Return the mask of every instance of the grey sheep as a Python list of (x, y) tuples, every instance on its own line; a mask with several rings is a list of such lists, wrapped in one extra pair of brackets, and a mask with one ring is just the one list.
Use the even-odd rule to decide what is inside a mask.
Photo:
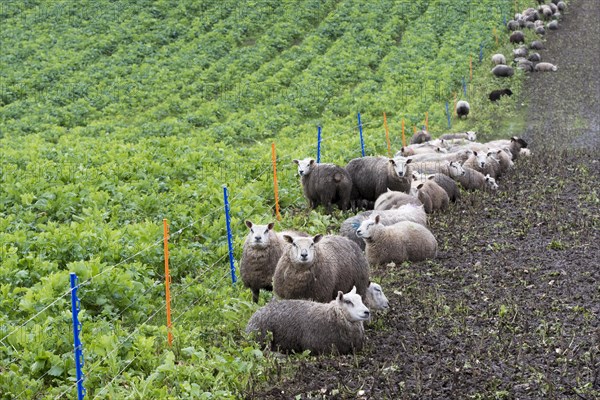
[(512, 67), (505, 65), (497, 65), (492, 69), (491, 73), (497, 77), (510, 77), (514, 75), (514, 71)]
[(337, 204), (341, 210), (347, 210), (350, 205), (350, 198), (352, 190), (352, 180), (349, 174), (344, 168), (331, 164), (326, 164), (316, 163), (314, 159), (310, 158), (302, 160), (293, 160), (298, 166), (298, 172), (301, 177), (304, 195), (310, 203), (311, 208), (315, 209), (320, 203), (326, 208), (327, 213), (331, 213), (331, 204)]
[(246, 333), (255, 334), (256, 338), (260, 343), (265, 344), (268, 337), (268, 332), (272, 333), (270, 347), (273, 351), (290, 352), (302, 352), (309, 349), (313, 354), (346, 354), (362, 350), (365, 341), (363, 321), (367, 321), (370, 316), (370, 311), (363, 303), (360, 295), (356, 294), (356, 288), (348, 293), (338, 292), (335, 299), (325, 304), (304, 300), (280, 300), (272, 301), (254, 313), (247, 324)]
[(411, 139), (411, 144), (419, 144), (424, 143), (431, 140), (432, 138), (430, 134), (425, 130), (421, 130), (414, 134)]
[(413, 163), (413, 170), (420, 173), (432, 174), (437, 173), (442, 173), (454, 179), (455, 177), (463, 174), (464, 172), (463, 167), (460, 162), (456, 161), (431, 161), (429, 162), (425, 162)]
[(470, 131), (467, 132), (453, 133), (447, 133), (440, 136), (439, 139), (444, 141), (448, 140), (461, 139), (465, 139), (469, 141), (474, 141), (478, 138), (476, 132)]
[(510, 43), (524, 43), (525, 39), (524, 35), (522, 31), (515, 31), (510, 35), (509, 39)]
[(432, 211), (442, 211), (447, 209), (449, 204), (449, 197), (446, 191), (432, 179), (428, 179), (418, 185), (417, 188), (418, 192), (426, 192), (431, 201)]
[(537, 41), (532, 41), (530, 45), (530, 48), (534, 50), (541, 50), (545, 49), (543, 42), (536, 40)]
[(509, 153), (503, 150), (499, 149), (495, 149), (491, 148), (488, 153), (492, 155), (498, 162), (500, 167), (500, 175), (504, 174), (513, 167), (514, 164)]
[(550, 63), (545, 62), (541, 62), (537, 64), (536, 64), (534, 68), (535, 71), (543, 71), (541, 72), (550, 71), (557, 71), (558, 69), (558, 67)]
[(380, 220), (383, 225), (391, 225), (403, 221), (411, 221), (426, 226), (427, 224), (427, 216), (423, 206), (419, 200), (414, 197), (414, 201), (418, 201), (419, 205), (411, 204), (403, 205), (397, 208), (380, 211), (369, 210), (358, 214), (345, 220), (340, 227), (340, 235), (346, 237), (354, 242), (364, 251), (365, 247), (365, 242), (356, 235), (356, 231), (362, 222), (371, 216), (375, 212), (380, 215)]
[(410, 167), (411, 160), (401, 157), (390, 159), (382, 157), (364, 157), (351, 160), (346, 167), (346, 169), (351, 177), (353, 185), (351, 199), (355, 208), (356, 202), (365, 200), (373, 203), (380, 195), (390, 189), (407, 193), (410, 189), (410, 178), (411, 174)]
[(430, 175), (428, 179), (433, 179), (436, 183), (446, 191), (448, 197), (451, 202), (456, 202), (460, 197), (460, 190), (457, 185), (455, 180), (446, 175), (439, 173), (435, 173), (437, 174)]
[(541, 56), (540, 54), (536, 52), (529, 55), (527, 59), (532, 62), (540, 62), (541, 60)]
[(410, 204), (417, 206), (422, 204), (417, 198), (409, 194), (403, 192), (393, 191), (389, 189), (387, 192), (380, 195), (375, 202), (374, 210), (389, 210), (401, 207), (402, 206)]
[(283, 253), (278, 262), (273, 278), (273, 290), (278, 297), (284, 299), (309, 299), (320, 302), (328, 302), (334, 299), (339, 290), (347, 292), (355, 285), (360, 296), (365, 295), (369, 280), (369, 274), (368, 265), (360, 248), (348, 238), (335, 235), (307, 237), (294, 237), (285, 234), (283, 238), (290, 244), (285, 246)]
[(366, 244), (366, 251), (367, 259), (370, 265), (384, 265), (392, 262), (397, 263), (401, 263), (405, 261), (421, 261), (427, 259), (435, 258), (437, 254), (437, 241), (431, 232), (425, 226), (408, 221), (402, 222), (389, 226), (381, 225), (379, 216), (376, 215), (363, 222), (357, 231), (357, 235), (365, 240)]
[(496, 65), (506, 64), (506, 59), (504, 55), (502, 54), (493, 54), (491, 58), (493, 64)]
[(520, 155), (521, 149), (527, 148), (528, 144), (526, 141), (521, 138), (515, 136), (508, 140), (504, 140), (506, 139), (492, 141), (485, 144), (486, 150), (492, 148), (498, 148), (506, 151), (512, 156), (511, 160), (516, 161)]
[[(484, 175), (480, 172), (470, 168), (464, 167), (465, 175), (455, 178), (466, 190), (472, 191), (476, 190), (497, 189), (497, 185), (494, 178), (492, 178), (488, 175)], [(495, 188), (492, 186), (496, 186)]]

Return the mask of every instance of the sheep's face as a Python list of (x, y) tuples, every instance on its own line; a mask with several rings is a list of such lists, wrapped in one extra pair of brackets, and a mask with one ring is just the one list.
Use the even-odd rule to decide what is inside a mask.
[(351, 322), (367, 321), (370, 317), (370, 311), (364, 304), (360, 295), (356, 294), (356, 287), (353, 287), (352, 291), (345, 294), (341, 291), (339, 291), (336, 300), (337, 305), (341, 308), (346, 319)]
[(483, 152), (475, 152), (473, 153), (476, 158), (476, 165), (480, 168), (484, 169), (487, 161), (487, 154)]
[(372, 232), (374, 227), (380, 222), (380, 218), (378, 214), (374, 218), (370, 218), (362, 222), (356, 232), (356, 235), (364, 239), (368, 239), (372, 237)]
[(270, 243), (270, 231), (274, 228), (274, 223), (270, 223), (267, 225), (253, 225), (251, 221), (246, 221), (246, 224), (250, 231), (248, 235), (247, 241), (253, 247), (262, 248), (267, 247)]
[(408, 159), (401, 157), (397, 157), (399, 158), (390, 159), (389, 162), (398, 176), (402, 178), (406, 176), (409, 176), (409, 165), (412, 161), (412, 159)]
[(465, 171), (463, 166), (458, 162), (454, 161), (451, 161), (449, 167), (449, 176), (453, 178), (465, 175), (466, 171)]
[(377, 283), (371, 282), (367, 288), (366, 297), (366, 302), (368, 306), (372, 310), (383, 310), (389, 308), (389, 302), (382, 290), (381, 286)]
[(467, 139), (470, 141), (476, 141), (477, 137), (477, 136), (476, 132), (470, 131), (468, 131), (467, 134)]
[(487, 174), (485, 177), (486, 184), (487, 188), (494, 191), (498, 189), (499, 187), (494, 178)]
[(285, 235), (284, 239), (291, 244), (288, 251), (290, 252), (291, 259), (295, 262), (301, 264), (309, 264), (314, 261), (316, 252), (315, 245), (317, 243), (322, 239), (322, 235), (317, 235), (313, 238), (307, 237), (292, 237)]
[(310, 174), (311, 170), (314, 166), (315, 164), (315, 160), (311, 158), (306, 158), (302, 160), (294, 160), (294, 161), (298, 166), (298, 174), (301, 176), (306, 176)]

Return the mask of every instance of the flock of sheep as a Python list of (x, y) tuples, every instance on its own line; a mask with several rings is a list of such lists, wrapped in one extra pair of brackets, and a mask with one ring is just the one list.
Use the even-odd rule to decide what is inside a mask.
[[(245, 286), (251, 289), (254, 302), (258, 302), (261, 289), (275, 292), (273, 299), (253, 314), (245, 330), (275, 350), (286, 352), (310, 351), (315, 354), (329, 353), (344, 354), (360, 350), (365, 343), (364, 324), (372, 319), (372, 311), (387, 309), (389, 305), (380, 285), (370, 281), (368, 268), (436, 258), (438, 249), (436, 238), (428, 228), (427, 215), (443, 211), (460, 198), (461, 190), (497, 190), (496, 179), (506, 173), (521, 155), (529, 155), (526, 142), (520, 138), (479, 143), (474, 132), (447, 134), (433, 140), (428, 132), (420, 131), (412, 137), (411, 144), (403, 148), (393, 157), (365, 157), (353, 159), (344, 167), (333, 164), (319, 163), (310, 158), (295, 160), (305, 196), (313, 210), (321, 204), (329, 214), (335, 204), (342, 210), (363, 211), (343, 221), (338, 234), (310, 236), (301, 232), (291, 231), (275, 232), (273, 223), (258, 226), (246, 220), (249, 232), (245, 241), (240, 266), (240, 274)], [(553, 1), (548, 4), (541, 4), (537, 10), (529, 8), (507, 23), (512, 43), (524, 43), (524, 35), (518, 29), (523, 27), (533, 29), (540, 35), (545, 34), (545, 29), (557, 29), (560, 17), (566, 6), (563, 1)], [(526, 45), (514, 49), (515, 62), (519, 68), (529, 71), (557, 71), (554, 65), (542, 62), (539, 53), (530, 54)], [(491, 72), (497, 77), (512, 76), (514, 72), (502, 54), (495, 54), (491, 59), (496, 66)], [(469, 114), (469, 103), (460, 100), (457, 104), (457, 116), (463, 117)], [(489, 99), (495, 101), (504, 95), (512, 95), (510, 88), (490, 92)], [(535, 50), (544, 48), (541, 42), (533, 41), (529, 47)]]

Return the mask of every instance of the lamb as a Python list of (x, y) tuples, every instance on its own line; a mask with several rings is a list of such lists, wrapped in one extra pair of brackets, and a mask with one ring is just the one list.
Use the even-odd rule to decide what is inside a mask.
[(412, 195), (418, 199), (423, 205), (424, 210), (426, 214), (431, 214), (434, 210), (433, 206), (433, 202), (427, 191), (418, 190), (417, 188), (418, 184), (415, 184), (415, 186), (411, 188), (411, 195)]
[(429, 179), (424, 182), (419, 184), (417, 187), (417, 191), (427, 193), (428, 197), (431, 199), (432, 211), (442, 211), (447, 209), (449, 204), (449, 197), (446, 191), (432, 179)]
[(388, 191), (379, 196), (375, 202), (374, 207), (375, 210), (389, 210), (398, 208), (405, 205), (411, 204), (415, 206), (418, 206), (422, 204), (416, 197), (410, 195), (403, 192), (393, 191), (388, 189)]
[(491, 58), (493, 64), (496, 65), (506, 64), (506, 59), (504, 55), (502, 54), (493, 54)]
[(351, 198), (354, 208), (357, 201), (364, 200), (374, 202), (381, 194), (386, 192), (388, 188), (392, 190), (408, 193), (410, 189), (410, 180), (411, 172), (410, 168), (411, 160), (401, 157), (396, 157), (392, 159), (381, 157), (364, 157), (351, 160), (346, 167), (346, 169), (350, 175), (353, 183)]
[(497, 65), (497, 66), (493, 68), (491, 72), (497, 77), (510, 77), (514, 75), (514, 71), (512, 67), (505, 65)]
[(379, 215), (376, 215), (363, 222), (357, 231), (357, 235), (365, 240), (366, 244), (366, 255), (370, 265), (383, 265), (393, 262), (398, 264), (407, 261), (420, 261), (431, 258), (435, 258), (437, 254), (437, 242), (434, 236), (427, 228), (415, 223), (407, 221), (388, 226), (381, 224)]
[(360, 351), (365, 341), (363, 321), (367, 321), (370, 316), (370, 311), (363, 303), (361, 296), (356, 293), (356, 287), (348, 293), (338, 292), (334, 300), (325, 304), (304, 300), (284, 300), (272, 301), (254, 313), (247, 324), (246, 333), (254, 333), (258, 341), (264, 344), (268, 337), (267, 332), (272, 332), (272, 340), (269, 347), (274, 351), (288, 352), (302, 352), (309, 349), (313, 354), (345, 354)]
[(334, 235), (325, 236), (317, 235), (312, 238), (308, 237), (294, 237), (284, 234), (283, 239), (290, 244), (285, 247), (276, 267), (273, 278), (273, 290), (278, 297), (284, 299), (310, 299), (320, 302), (328, 302), (334, 298), (339, 290), (348, 291), (355, 285), (359, 295), (365, 296), (369, 278), (368, 265), (359, 246), (346, 237)]
[(453, 179), (446, 175), (440, 173), (429, 175), (429, 179), (433, 179), (436, 183), (446, 191), (448, 197), (451, 202), (456, 202), (460, 197), (460, 191), (456, 183)]
[(503, 96), (512, 96), (513, 92), (508, 88), (504, 89), (502, 89), (491, 91), (488, 97), (489, 97), (490, 101), (495, 102), (496, 102)]
[(482, 173), (471, 168), (464, 167), (465, 174), (459, 177), (455, 178), (465, 189), (470, 191), (479, 190), (486, 190), (493, 183), (496, 181), (488, 175), (486, 176), (482, 174)]
[(417, 144), (424, 143), (431, 140), (432, 139), (430, 134), (425, 130), (421, 130), (414, 134), (411, 139), (411, 144)]
[[(380, 216), (381, 223), (387, 226), (403, 221), (411, 221), (426, 226), (427, 224), (427, 217), (423, 206), (415, 197), (414, 200), (419, 202), (419, 205), (409, 204), (404, 205), (397, 208), (380, 211), (376, 211)], [(364, 241), (356, 235), (356, 230), (364, 220), (368, 219), (370, 215), (375, 211), (367, 211), (358, 214), (345, 220), (340, 227), (340, 235), (346, 237), (354, 242), (364, 251), (365, 247)]]
[(541, 62), (537, 64), (536, 64), (534, 68), (535, 71), (539, 71), (543, 72), (548, 71), (557, 71), (558, 69), (558, 67), (550, 63), (545, 62)]
[(467, 117), (470, 111), (470, 106), (468, 102), (463, 100), (461, 100), (457, 102), (456, 111), (458, 117), (460, 118)]
[(546, 32), (545, 33), (545, 28), (542, 26), (538, 26), (540, 27), (536, 27), (535, 30), (536, 33), (543, 36)]
[(525, 42), (525, 38), (523, 32), (521, 31), (515, 31), (510, 35), (509, 39), (510, 43), (523, 43)]
[(474, 141), (478, 138), (476, 132), (470, 131), (462, 133), (450, 133), (444, 134), (439, 137), (439, 139), (444, 141), (448, 140), (461, 139), (465, 139), (469, 141)]
[(326, 208), (327, 213), (331, 213), (331, 203), (337, 204), (340, 209), (345, 211), (349, 208), (352, 189), (352, 180), (347, 171), (343, 168), (333, 164), (317, 164), (313, 158), (307, 158), (302, 160), (293, 160), (298, 166), (298, 172), (301, 177), (304, 195), (308, 200), (312, 209), (315, 209), (320, 203)]
[(498, 175), (505, 174), (508, 170), (512, 168), (514, 164), (512, 160), (511, 161), (511, 157), (507, 152), (500, 149), (490, 149), (487, 155), (493, 157), (498, 162), (499, 166), (499, 170)]

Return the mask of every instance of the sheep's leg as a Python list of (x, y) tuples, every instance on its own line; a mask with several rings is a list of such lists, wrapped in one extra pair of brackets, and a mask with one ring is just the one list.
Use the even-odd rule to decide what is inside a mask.
[(253, 302), (258, 303), (259, 299), (259, 295), (260, 289), (252, 289), (252, 298)]

